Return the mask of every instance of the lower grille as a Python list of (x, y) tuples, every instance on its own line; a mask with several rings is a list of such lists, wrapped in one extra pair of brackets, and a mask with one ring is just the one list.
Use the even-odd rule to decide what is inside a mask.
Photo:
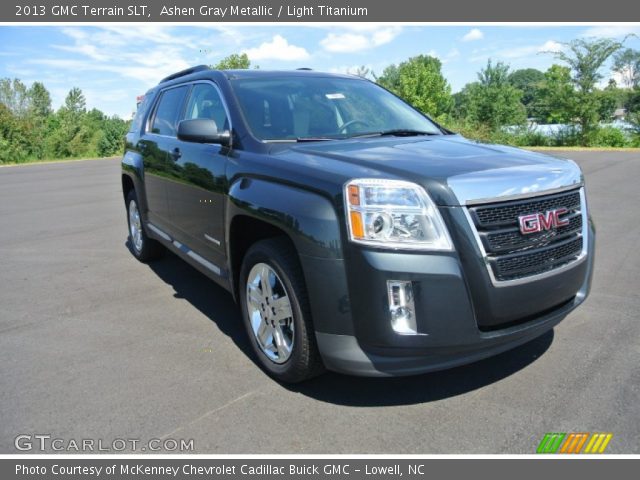
[(564, 243), (558, 246), (549, 247), (543, 250), (516, 255), (511, 256), (494, 260), (494, 269), (496, 276), (499, 280), (508, 280), (520, 278), (527, 275), (531, 275), (543, 273), (565, 265), (570, 262), (576, 259), (582, 250), (583, 244), (582, 237)]
[[(582, 231), (585, 218), (580, 189), (551, 195), (547, 195), (521, 200), (493, 203), (469, 207), (470, 216), (486, 255), (486, 260), (496, 282), (516, 280), (552, 271), (565, 266), (581, 258), (584, 247)], [(524, 215), (546, 214), (557, 209), (562, 209), (562, 226), (547, 226), (539, 232), (530, 234), (521, 234), (519, 218)]]

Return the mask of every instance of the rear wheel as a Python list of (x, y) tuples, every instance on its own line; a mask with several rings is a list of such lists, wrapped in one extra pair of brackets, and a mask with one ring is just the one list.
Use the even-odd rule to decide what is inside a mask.
[(240, 275), (240, 293), (243, 318), (253, 349), (260, 363), (269, 374), (281, 381), (291, 383), (299, 382), (317, 375), (324, 370), (316, 344), (303, 277), (296, 253), (288, 240), (284, 238), (276, 238), (258, 242), (251, 247), (243, 260)]
[(135, 190), (132, 190), (128, 193), (126, 202), (129, 233), (129, 242), (131, 247), (131, 251), (138, 260), (145, 262), (152, 260), (161, 256), (164, 249), (158, 242), (148, 237), (145, 231)]

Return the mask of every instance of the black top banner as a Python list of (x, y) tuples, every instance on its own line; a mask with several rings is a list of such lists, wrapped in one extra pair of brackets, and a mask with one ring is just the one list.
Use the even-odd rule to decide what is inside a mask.
[(134, 2), (130, 0), (11, 0), (0, 3), (0, 22), (40, 23), (45, 22), (297, 22), (549, 22), (640, 22), (640, 9), (637, 3), (629, 0), (588, 1), (562, 0), (537, 0), (533, 2), (520, 2), (512, 0), (456, 0), (448, 2), (406, 0), (299, 0), (295, 1), (273, 0), (243, 0), (230, 2), (215, 0), (167, 0)]

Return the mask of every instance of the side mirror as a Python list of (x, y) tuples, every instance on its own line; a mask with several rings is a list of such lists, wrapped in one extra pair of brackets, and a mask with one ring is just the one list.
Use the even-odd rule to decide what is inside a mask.
[(231, 135), (228, 130), (219, 134), (215, 120), (209, 119), (190, 119), (181, 121), (178, 126), (177, 138), (182, 141), (198, 143), (208, 143), (219, 144), (225, 146), (231, 145)]

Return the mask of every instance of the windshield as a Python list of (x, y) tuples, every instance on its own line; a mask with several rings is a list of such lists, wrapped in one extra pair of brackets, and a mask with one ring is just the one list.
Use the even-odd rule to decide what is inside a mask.
[(395, 96), (371, 82), (355, 79), (328, 77), (292, 77), (234, 79), (231, 83), (245, 117), (254, 136), (265, 141), (312, 139), (337, 139), (370, 134), (383, 134), (387, 132), (406, 132), (420, 134), (442, 134), (441, 130), (431, 121)]

